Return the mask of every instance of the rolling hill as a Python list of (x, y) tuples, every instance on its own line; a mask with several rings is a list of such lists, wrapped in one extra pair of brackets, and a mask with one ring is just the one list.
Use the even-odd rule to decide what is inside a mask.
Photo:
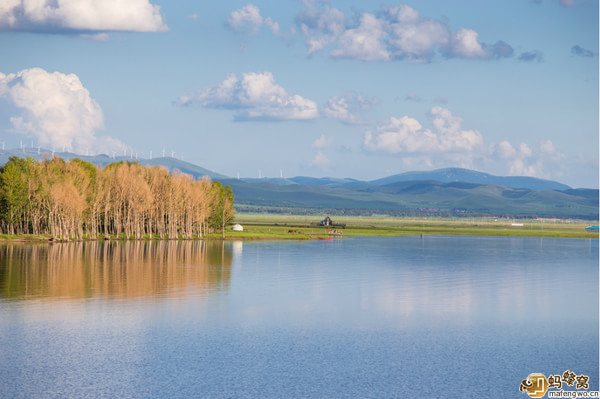
[(376, 180), (370, 182), (370, 184), (381, 185), (399, 182), (414, 181), (433, 180), (446, 183), (455, 182), (466, 182), (470, 183), (499, 185), (514, 188), (525, 188), (535, 190), (567, 190), (572, 188), (564, 184), (554, 181), (524, 176), (496, 176), (481, 172), (460, 168), (446, 168), (430, 171), (416, 171), (403, 173)]
[(384, 213), (396, 215), (420, 214), (453, 216), (476, 215), (523, 217), (572, 218), (596, 220), (598, 216), (598, 190), (569, 190), (565, 191), (547, 190), (516, 189), (498, 185), (459, 182), (445, 183), (437, 181), (408, 181), (389, 184), (335, 187), (296, 185), (276, 185), (266, 182), (249, 183), (238, 180), (226, 179), (222, 183), (231, 185), (236, 197), (236, 204), (262, 208), (298, 208), (325, 209), (347, 213), (362, 214)]
[[(184, 161), (170, 157), (164, 157), (148, 159), (140, 159), (130, 156), (115, 156), (115, 159), (104, 154), (92, 156), (81, 155), (68, 152), (54, 152), (54, 155), (66, 160), (76, 158), (84, 160), (99, 166), (104, 166), (110, 163), (124, 161), (138, 162), (142, 165), (158, 166), (157, 165), (166, 167), (170, 171), (177, 169), (184, 173), (192, 175), (196, 178), (204, 176), (208, 176), (212, 179), (221, 179), (226, 178), (226, 176)], [(15, 149), (0, 151), (0, 164), (6, 163), (11, 156), (26, 157), (30, 157), (38, 160), (42, 160), (46, 157), (50, 157), (53, 151), (46, 149), (42, 149), (26, 148), (24, 149)]]
[[(143, 165), (162, 165), (171, 171), (176, 169), (196, 177), (206, 176), (231, 186), (236, 197), (236, 206), (240, 209), (271, 211), (316, 211), (325, 210), (343, 213), (365, 214), (382, 213), (397, 215), (478, 215), (524, 217), (552, 217), (597, 220), (599, 196), (597, 189), (575, 189), (558, 182), (530, 177), (497, 176), (461, 168), (448, 168), (425, 172), (408, 172), (371, 181), (364, 181), (348, 178), (318, 178), (302, 176), (289, 178), (272, 178), (256, 179), (250, 178), (234, 179), (187, 162), (169, 157), (136, 160)], [(55, 153), (65, 159), (79, 158), (101, 166), (112, 162), (125, 161), (137, 161), (131, 157), (83, 156), (71, 153)], [(10, 156), (29, 156), (42, 160), (45, 152), (32, 149), (0, 151), (0, 163), (5, 163)]]

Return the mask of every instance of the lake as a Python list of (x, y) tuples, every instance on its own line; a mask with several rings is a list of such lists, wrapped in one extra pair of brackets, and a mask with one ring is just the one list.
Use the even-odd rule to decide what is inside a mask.
[(529, 398), (518, 386), (530, 373), (561, 374), (566, 370), (589, 377), (590, 390), (598, 390), (599, 331), (598, 240), (582, 239), (451, 236), (369, 237), (328, 241), (156, 242), (91, 242), (48, 245), (34, 244), (0, 244), (0, 397), (5, 398), (180, 398), (296, 398), (490, 397)]

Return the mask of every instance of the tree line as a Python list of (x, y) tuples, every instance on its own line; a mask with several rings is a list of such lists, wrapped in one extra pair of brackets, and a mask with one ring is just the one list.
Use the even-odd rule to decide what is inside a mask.
[(207, 177), (197, 179), (176, 170), (172, 173), (160, 166), (143, 166), (135, 162), (119, 162), (100, 167), (79, 159), (67, 161), (57, 157), (40, 161), (30, 158), (11, 157), (7, 163), (0, 168), (0, 231), (6, 234), (48, 234), (60, 240), (108, 237), (142, 238), (147, 237), (174, 238), (200, 238), (211, 232), (220, 230), (224, 233), (225, 226), (233, 219), (235, 212), (233, 206), (234, 195), (230, 187), (212, 181)]

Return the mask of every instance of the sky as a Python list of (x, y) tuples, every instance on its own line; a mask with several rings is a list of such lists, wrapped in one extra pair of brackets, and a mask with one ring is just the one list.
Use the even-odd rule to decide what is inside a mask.
[(599, 121), (598, 0), (508, 0), (496, 1), (460, 0), (427, 0), (377, 3), (363, 0), (329, 1), (308, 0), (199, 2), (190, 0), (3, 0), (0, 5), (0, 141), (5, 148), (36, 147), (87, 154), (127, 155), (142, 158), (173, 156), (231, 177), (328, 176), (371, 180), (409, 171), (461, 167), (498, 175), (523, 175), (556, 180), (574, 187), (598, 188)]

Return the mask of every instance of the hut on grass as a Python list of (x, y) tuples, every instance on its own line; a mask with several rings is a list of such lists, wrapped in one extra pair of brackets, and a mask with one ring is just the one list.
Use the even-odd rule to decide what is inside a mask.
[(244, 231), (243, 226), (239, 224), (236, 224), (232, 226), (232, 230), (235, 231)]

